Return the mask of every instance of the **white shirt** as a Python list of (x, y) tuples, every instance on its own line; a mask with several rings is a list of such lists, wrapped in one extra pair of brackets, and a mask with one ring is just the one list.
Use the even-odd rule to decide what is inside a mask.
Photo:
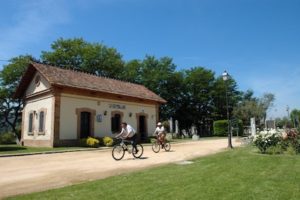
[(160, 126), (162, 127), (156, 127), (154, 134), (160, 135), (161, 134), (165, 132), (165, 130), (164, 126)]
[(136, 132), (134, 128), (128, 124), (127, 125), (125, 129), (123, 127), (121, 131), (121, 132), (118, 136), (120, 135), (122, 138), (125, 138), (127, 134), (127, 138), (128, 136), (129, 138), (134, 136)]

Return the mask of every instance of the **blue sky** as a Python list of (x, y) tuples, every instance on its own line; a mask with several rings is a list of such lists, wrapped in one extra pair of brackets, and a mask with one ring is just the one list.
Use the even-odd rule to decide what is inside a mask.
[[(274, 93), (276, 97), (275, 107), (270, 110), (269, 117), (282, 116), (287, 115), (286, 109), (287, 105), (292, 109), (296, 108), (300, 109), (300, 89), (298, 82), (300, 75), (300, 1), (296, 0), (159, 0), (29, 0), (1, 0), (0, 15), (0, 60), (6, 60), (22, 54), (31, 54), (38, 58), (42, 50), (49, 50), (51, 43), (60, 37), (66, 38), (81, 37), (90, 42), (101, 42), (108, 46), (117, 48), (125, 60), (137, 58), (141, 59), (147, 54), (159, 57), (166, 56), (172, 57), (179, 70), (199, 65), (211, 69), (219, 76), (225, 69), (237, 80), (240, 90), (254, 89), (256, 97), (266, 92)], [(0, 69), (8, 62), (0, 61)]]

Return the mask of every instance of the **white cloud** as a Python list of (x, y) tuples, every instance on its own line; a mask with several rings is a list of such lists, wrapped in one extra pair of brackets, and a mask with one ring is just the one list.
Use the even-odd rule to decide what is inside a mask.
[(69, 22), (69, 16), (65, 2), (66, 1), (42, 0), (37, 1), (33, 0), (27, 0), (25, 1), (19, 1), (15, 4), (16, 6), (14, 11), (10, 17), (7, 21), (12, 22), (3, 26), (0, 35), (0, 57), (3, 58), (8, 59), (14, 56), (28, 52), (27, 47), (31, 45), (35, 45), (40, 43), (43, 39), (48, 38), (55, 26)]

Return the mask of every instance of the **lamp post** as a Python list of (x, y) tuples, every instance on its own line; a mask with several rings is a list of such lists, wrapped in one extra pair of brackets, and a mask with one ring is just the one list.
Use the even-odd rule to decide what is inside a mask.
[(223, 80), (225, 84), (226, 98), (226, 107), (227, 113), (228, 129), (228, 148), (233, 148), (232, 143), (231, 128), (231, 124), (229, 118), (230, 120), (229, 114), (228, 99), (228, 85), (227, 81), (229, 80), (230, 76), (227, 72), (226, 70), (225, 70), (222, 75)]

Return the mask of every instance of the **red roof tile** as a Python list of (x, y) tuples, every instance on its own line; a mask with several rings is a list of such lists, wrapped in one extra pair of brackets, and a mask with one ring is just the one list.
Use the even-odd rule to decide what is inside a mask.
[(33, 73), (32, 67), (34, 68), (44, 76), (51, 85), (56, 85), (87, 90), (125, 96), (155, 101), (161, 103), (166, 103), (166, 101), (162, 98), (142, 85), (131, 83), (113, 79), (92, 75), (87, 73), (64, 69), (48, 65), (36, 63), (32, 63), (23, 77), (19, 86), (15, 94), (15, 97), (19, 97), (24, 95), (24, 88), (25, 90), (30, 82), (28, 81), (33, 79)]

